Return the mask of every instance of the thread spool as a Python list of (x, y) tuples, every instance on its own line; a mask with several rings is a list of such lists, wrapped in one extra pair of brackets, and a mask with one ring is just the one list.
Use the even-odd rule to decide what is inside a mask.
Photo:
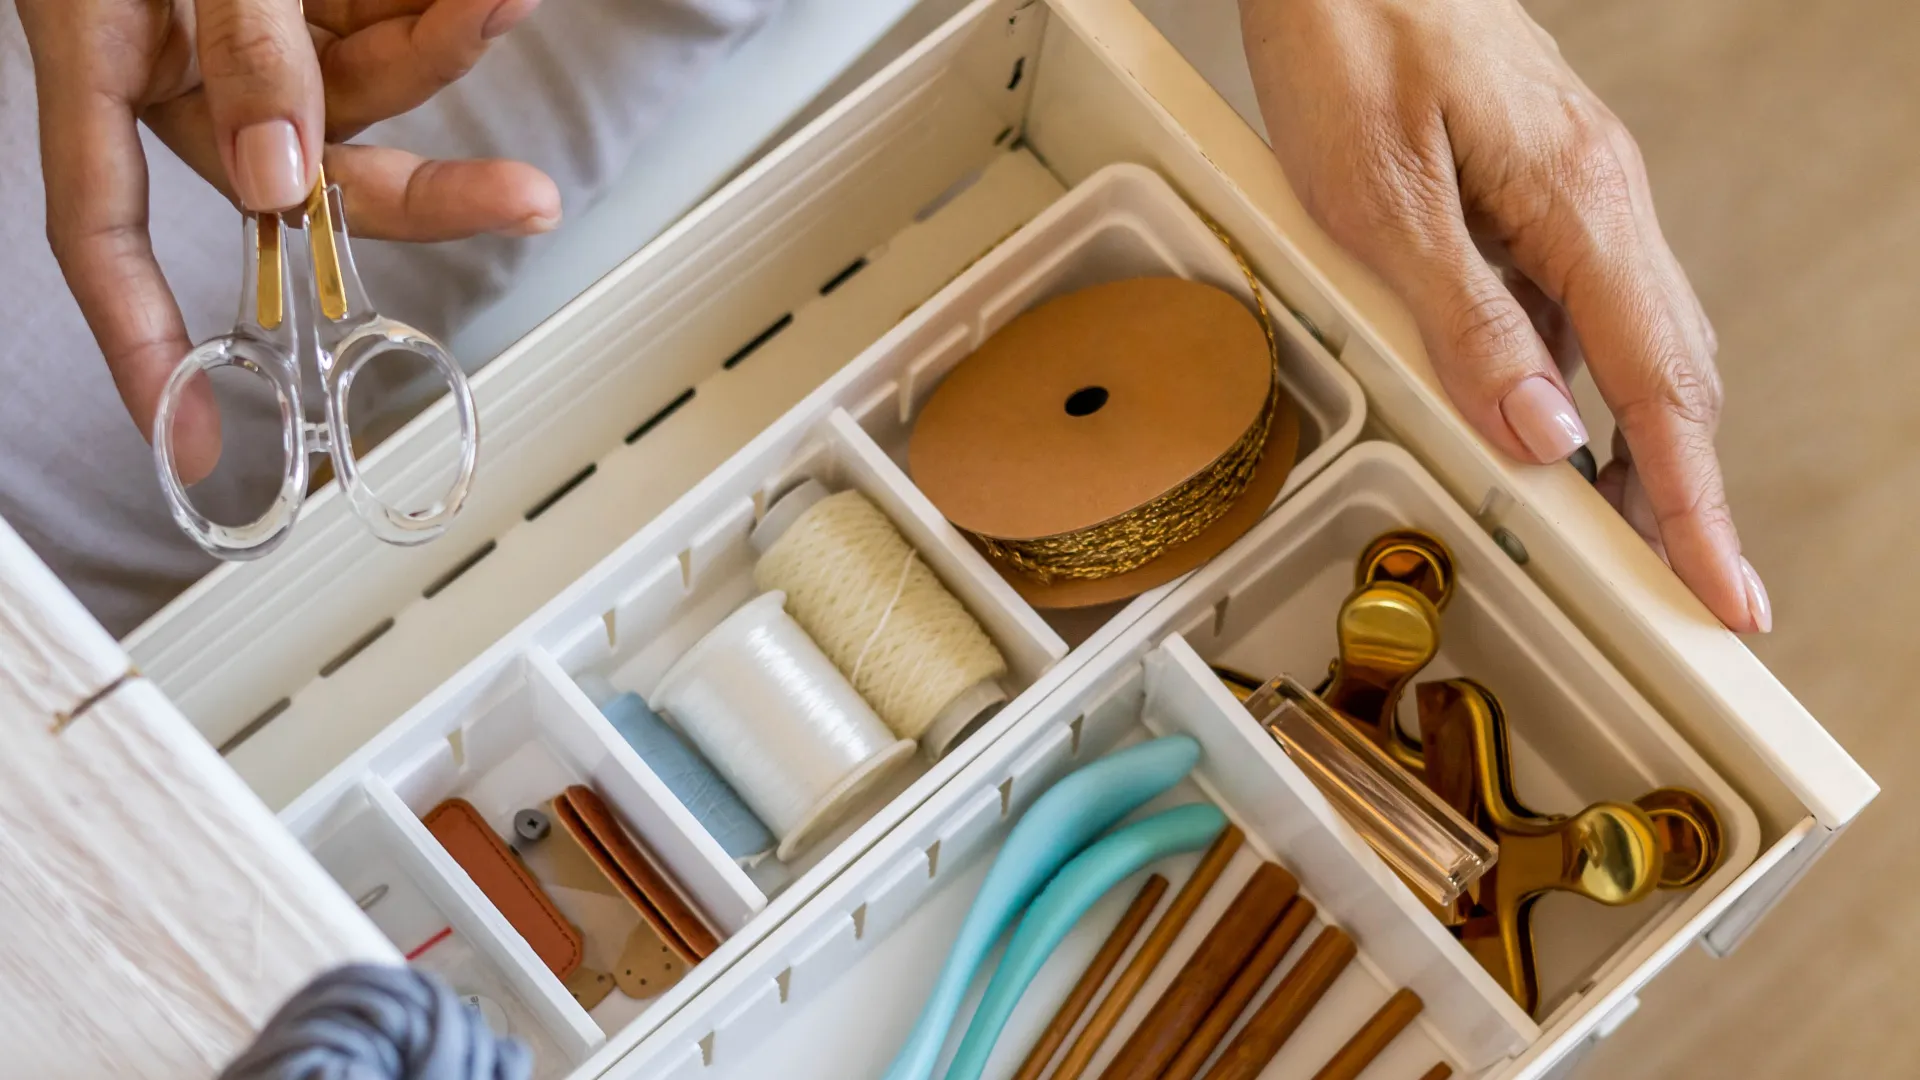
[(994, 714), (1008, 699), (998, 680), (1007, 673), (1007, 663), (979, 623), (942, 583), (882, 511), (855, 489), (830, 495), (821, 483), (809, 479), (774, 503), (754, 531), (751, 542), (761, 554), (754, 572), (758, 588), (785, 592), (787, 609), (898, 736), (918, 741), (927, 757), (935, 761)]
[(704, 757), (679, 732), (653, 711), (637, 693), (619, 691), (599, 676), (586, 675), (577, 679), (583, 690), (625, 742), (629, 744), (675, 798), (684, 805), (729, 856), (742, 866), (750, 869), (772, 854), (777, 844), (770, 831)]
[(648, 703), (671, 718), (779, 840), (776, 856), (786, 862), (838, 823), (880, 779), (914, 752), (913, 742), (895, 738), (874, 711), (784, 608), (785, 595), (775, 590), (758, 596), (728, 616), (667, 670)]
[(1252, 527), (1275, 498), (1293, 464), (1300, 436), (1298, 411), (1280, 384), (1280, 345), (1257, 283), (1246, 271), (1257, 314), (1235, 295), (1203, 283), (1170, 277), (1118, 280), (1057, 297), (1016, 317), (946, 375), (920, 413), (908, 448), (913, 480), (957, 527), (968, 533), (1018, 592), (1038, 608), (1088, 607), (1126, 599), (1191, 571)]

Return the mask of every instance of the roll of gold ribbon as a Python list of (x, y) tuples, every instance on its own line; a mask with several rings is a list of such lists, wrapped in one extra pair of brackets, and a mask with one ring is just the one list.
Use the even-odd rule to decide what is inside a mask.
[(1177, 278), (1138, 278), (1098, 285), (1049, 300), (1012, 320), (953, 370), (928, 401), (913, 432), (908, 461), (915, 481), (953, 523), (967, 533), (1030, 602), (1043, 607), (1078, 607), (1124, 599), (1192, 570), (1253, 526), (1282, 486), (1298, 447), (1300, 421), (1279, 379), (1280, 344), (1258, 283), (1242, 259), (1254, 307), (1209, 284)]

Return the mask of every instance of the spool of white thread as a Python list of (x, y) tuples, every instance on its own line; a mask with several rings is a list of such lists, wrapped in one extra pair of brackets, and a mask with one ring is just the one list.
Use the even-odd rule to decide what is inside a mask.
[(786, 593), (788, 610), (897, 735), (918, 741), (927, 757), (936, 761), (1008, 700), (999, 680), (1008, 672), (1004, 657), (967, 609), (942, 583), (882, 511), (855, 489), (830, 495), (820, 482), (809, 479), (773, 503), (754, 530), (751, 540), (761, 555), (754, 572), (757, 586)]
[(780, 840), (776, 856), (786, 862), (836, 825), (880, 779), (914, 752), (912, 742), (895, 737), (856, 690), (784, 608), (785, 596), (777, 591), (762, 594), (732, 613), (669, 668), (649, 700), (651, 707), (671, 714), (680, 728)]

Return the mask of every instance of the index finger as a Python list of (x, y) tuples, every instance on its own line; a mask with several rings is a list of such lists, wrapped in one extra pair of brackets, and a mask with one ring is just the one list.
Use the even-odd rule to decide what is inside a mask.
[[(181, 313), (154, 255), (148, 230), (147, 168), (130, 102), (90, 87), (84, 66), (76, 71), (57, 64), (38, 64), (41, 144), (49, 243), (72, 292), (97, 341), (131, 419), (150, 442), (159, 396), (174, 367), (190, 348)], [(175, 434), (183, 475), (193, 480), (211, 471), (219, 457), (219, 419), (211, 388), (202, 379), (192, 386), (180, 409)]]

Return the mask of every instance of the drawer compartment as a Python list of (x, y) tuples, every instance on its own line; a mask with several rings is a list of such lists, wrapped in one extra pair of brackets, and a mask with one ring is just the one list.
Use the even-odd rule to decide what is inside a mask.
[[(766, 1076), (776, 1062), (819, 1062), (794, 1075), (877, 1078), (906, 1034), (1007, 823), (1049, 783), (1111, 748), (1148, 735), (1193, 734), (1204, 750), (1192, 787), (1179, 798), (1212, 800), (1248, 831), (1252, 854), (1243, 854), (1120, 1025), (1136, 1024), (1258, 856), (1275, 858), (1295, 873), (1323, 919), (1350, 932), (1362, 954), (1263, 1077), (1308, 1077), (1397, 987), (1413, 988), (1427, 1004), (1419, 1021), (1390, 1046), (1377, 1075), (1416, 1075), (1443, 1059), (1464, 1076), (1522, 1076), (1522, 1062), (1616, 990), (1650, 977), (1651, 956), (1731, 886), (1759, 852), (1759, 826), (1748, 804), (1672, 730), (1404, 452), (1376, 441), (1351, 450), (1238, 544), (1178, 586), (1166, 600), (1088, 658), (1066, 682), (926, 805), (616, 1069), (616, 1076), (645, 1077), (654, 1055), (677, 1056), (687, 1042), (715, 1047), (706, 1077)], [(1549, 894), (1534, 909), (1543, 1005), (1528, 1016), (1374, 854), (1209, 670), (1210, 662), (1314, 680), (1334, 653), (1334, 612), (1352, 587), (1355, 558), (1375, 535), (1403, 526), (1424, 529), (1450, 545), (1459, 578), (1443, 620), (1443, 648), (1421, 679), (1469, 675), (1498, 692), (1509, 708), (1516, 789), (1540, 812), (1572, 812), (1601, 799), (1628, 801), (1659, 785), (1682, 785), (1706, 795), (1724, 822), (1724, 859), (1700, 885), (1612, 909), (1566, 894)], [(1024, 999), (987, 1075), (1009, 1077), (1130, 896), (1123, 885), (1074, 932)], [(779, 1021), (755, 1040), (723, 1029), (736, 980), (746, 988), (780, 976), (793, 988)], [(813, 956), (832, 955), (828, 985), (809, 968)], [(823, 932), (840, 945), (829, 955), (816, 944)], [(980, 817), (993, 817), (990, 831), (969, 827)], [(1118, 1047), (1112, 1037), (1095, 1069)]]
[[(1197, 279), (1246, 297), (1248, 278), (1232, 252), (1156, 175), (1138, 167), (1117, 165), (1080, 185), (978, 261), (851, 364), (564, 593), (296, 801), (284, 815), (303, 836), (348, 793), (381, 785), (416, 818), (452, 797), (469, 801), (497, 835), (511, 837), (516, 812), (541, 805), (572, 783), (598, 792), (725, 940), (721, 951), (652, 1003), (610, 994), (583, 1020), (524, 947), (499, 949), (522, 965), (513, 974), (557, 1003), (546, 1019), (596, 1045), (600, 1038), (637, 1039), (785, 918), (1057, 688), (1079, 661), (1154, 607), (1171, 585), (1124, 604), (1060, 617), (1036, 611), (932, 505), (903, 469), (912, 421), (933, 386), (1002, 324), (1051, 297), (1093, 284), (1153, 274)], [(836, 828), (785, 858), (738, 864), (594, 706), (583, 686), (654, 700), (669, 669), (755, 595), (756, 529), (780, 498), (808, 481), (831, 491), (858, 491), (889, 520), (940, 582), (974, 617), (1006, 661), (1005, 707), (943, 756), (917, 755), (887, 773)], [(1302, 414), (1300, 450), (1278, 498), (1288, 498), (1352, 444), (1364, 421), (1364, 404), (1356, 387), (1301, 325), (1276, 318), (1283, 384)], [(959, 820), (889, 871), (891, 883), (850, 915), (860, 933), (879, 936), (913, 915), (944, 862), (963, 861), (993, 820), (980, 813)], [(1022, 770), (1045, 775), (1078, 753), (1081, 731), (1065, 727), (1030, 749)], [(443, 856), (433, 861), (477, 907), (486, 904), (462, 873)], [(738, 1015), (759, 1017), (767, 1005), (758, 996), (737, 1006)], [(1031, 792), (1017, 785), (1000, 797), (1009, 811)], [(716, 1035), (722, 1049), (739, 1041)]]
[(604, 1039), (600, 1032), (470, 883), (446, 872), (442, 850), (384, 784), (373, 782), (337, 802), (328, 818), (303, 837), (318, 861), (361, 906), (410, 964), (440, 976), (460, 995), (483, 1000), (477, 1007), (496, 1025), (530, 1044), (540, 1077), (562, 1076)]

